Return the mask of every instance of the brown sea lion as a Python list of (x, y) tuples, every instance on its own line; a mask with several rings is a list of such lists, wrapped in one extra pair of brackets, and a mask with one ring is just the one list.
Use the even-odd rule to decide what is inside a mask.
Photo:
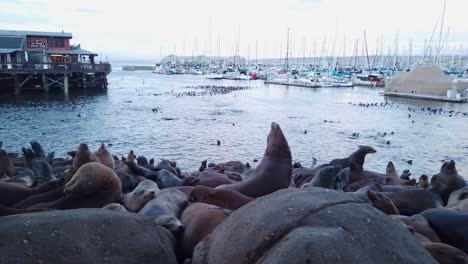
[(423, 175), (420, 176), (419, 179), (417, 186), (420, 188), (426, 189), (430, 187), (429, 180), (428, 181), (428, 176), (423, 174)]
[(212, 188), (215, 188), (219, 186), (226, 185), (227, 185), (238, 183), (226, 177), (222, 176), (217, 176), (213, 177), (210, 177), (198, 178), (198, 181), (192, 186), (204, 186)]
[(5, 216), (18, 214), (31, 213), (39, 212), (52, 211), (56, 209), (39, 208), (35, 209), (19, 209), (8, 207), (1, 205), (0, 206), (0, 217)]
[(349, 167), (354, 171), (362, 171), (363, 169), (363, 165), (365, 161), (365, 156), (368, 154), (372, 153), (376, 153), (376, 150), (369, 146), (359, 146), (358, 150), (357, 150), (351, 154), (346, 158), (339, 159), (335, 159), (328, 163), (332, 166), (336, 165), (340, 165), (343, 168)]
[(0, 150), (0, 177), (4, 175), (2, 174), (6, 174), (9, 177), (14, 177), (16, 174), (16, 170), (13, 164), (8, 156), (8, 154), (5, 150), (1, 149)]
[(433, 192), (439, 194), (445, 206), (447, 204), (450, 194), (454, 191), (461, 189), (466, 186), (466, 182), (463, 177), (459, 175), (455, 165), (455, 162), (452, 160), (444, 163), (441, 168), (439, 173), (434, 183), (430, 189)]
[(232, 190), (216, 189), (203, 186), (197, 186), (192, 189), (189, 200), (192, 203), (198, 202), (203, 203), (214, 205), (234, 211), (248, 203), (255, 199), (254, 198), (248, 197), (238, 192)]
[(26, 187), (15, 183), (4, 182), (0, 182), (0, 205), (11, 206), (31, 196), (47, 192), (54, 189), (58, 188), (58, 184), (58, 181), (48, 182), (33, 188)]
[(392, 201), (398, 209), (400, 214), (410, 216), (414, 215), (429, 209), (439, 207), (440, 201), (436, 200), (431, 192), (427, 190), (419, 189), (414, 190), (410, 190), (397, 192), (384, 192), (383, 194), (392, 200)]
[(100, 208), (110, 203), (114, 203), (120, 201), (122, 197), (122, 189), (120, 180), (113, 170), (97, 162), (91, 162), (85, 164), (80, 167), (69, 182), (67, 182), (64, 188), (65, 197), (59, 199), (52, 202), (36, 204), (33, 208), (51, 208), (65, 210), (65, 209), (86, 208)]
[(99, 148), (94, 154), (95, 154), (102, 164), (108, 167), (113, 170), (115, 169), (115, 162), (112, 155), (111, 154), (107, 149), (104, 143), (102, 143)]
[(459, 249), (449, 245), (441, 243), (422, 243), (423, 247), (441, 264), (468, 264), (468, 255), (464, 252)]
[(429, 239), (430, 241), (435, 242), (441, 242), (441, 241), (438, 235), (434, 229), (432, 228), (427, 220), (424, 216), (418, 214), (410, 217), (401, 215), (396, 216), (396, 215), (392, 216), (393, 219), (400, 221), (404, 224), (411, 227), (418, 233)]
[(212, 231), (228, 217), (228, 213), (223, 208), (205, 203), (197, 203), (190, 204), (183, 212), (181, 218), (182, 224), (184, 225), (184, 229), (182, 237), (182, 248), (186, 257), (190, 258), (196, 245), (201, 241), (211, 234)]
[(372, 185), (377, 184), (387, 185), (408, 186), (415, 186), (417, 181), (413, 180), (409, 181), (398, 179), (400, 178), (386, 177), (381, 177), (377, 176), (377, 177), (363, 179), (359, 181), (356, 181), (352, 183), (347, 185), (344, 189), (344, 191), (353, 192), (358, 190), (362, 188), (363, 187)]
[(367, 195), (373, 206), (374, 207), (385, 213), (389, 215), (399, 215), (400, 213), (396, 206), (395, 205), (390, 198), (389, 198), (382, 193), (370, 191), (368, 191)]
[(125, 194), (122, 200), (123, 205), (125, 206), (128, 211), (133, 212), (138, 212), (147, 202), (155, 197), (156, 193), (160, 191), (159, 187), (154, 181), (150, 180), (142, 180), (138, 185), (132, 192)]
[(87, 163), (94, 162), (100, 162), (99, 158), (92, 152), (89, 149), (87, 144), (83, 143), (79, 145), (75, 158), (73, 159), (72, 168), (76, 171), (83, 165)]
[(167, 188), (157, 193), (154, 198), (146, 203), (146, 205), (137, 213), (155, 218), (155, 222), (164, 227), (170, 231), (175, 234), (179, 233), (183, 230), (183, 226), (179, 219), (182, 212), (187, 206), (189, 202), (187, 196), (182, 192), (174, 188)]
[(271, 130), (267, 139), (267, 146), (263, 159), (254, 171), (251, 177), (241, 182), (233, 184), (219, 186), (219, 188), (237, 191), (249, 197), (255, 198), (263, 196), (284, 188), (288, 188), (290, 184), (292, 173), (292, 158), (288, 143), (279, 125), (273, 122), (271, 125)]

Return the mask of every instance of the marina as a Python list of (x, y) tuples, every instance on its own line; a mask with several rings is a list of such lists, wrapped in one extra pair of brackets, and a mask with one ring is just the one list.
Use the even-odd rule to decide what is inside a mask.
[(91, 263), (133, 264), (268, 264), (273, 263), (468, 264), (468, 25), (465, 20), (466, 0), (361, 1), (313, 0), (287, 1), (256, 0), (184, 1), (94, 1), (6, 0), (0, 3), (0, 150), (0, 263), (74, 264)]

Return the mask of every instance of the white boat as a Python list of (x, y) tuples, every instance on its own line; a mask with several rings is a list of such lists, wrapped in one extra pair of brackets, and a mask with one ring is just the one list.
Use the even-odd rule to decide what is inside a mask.
[(223, 79), (223, 74), (216, 73), (212, 73), (205, 76), (208, 79)]

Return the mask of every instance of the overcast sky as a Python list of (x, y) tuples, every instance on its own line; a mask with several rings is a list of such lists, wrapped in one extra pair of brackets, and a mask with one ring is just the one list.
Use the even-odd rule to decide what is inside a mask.
[[(413, 53), (421, 53), (426, 39), (430, 39), (436, 25), (440, 26), (443, 4), (443, 0), (243, 0), (154, 0), (150, 1), (142, 0), (123, 1), (91, 0), (70, 1), (66, 0), (0, 0), (0, 29), (58, 31), (73, 32), (73, 43), (81, 43), (83, 48), (94, 51), (112, 59), (127, 58), (138, 58), (155, 59), (173, 53), (180, 55), (205, 54), (220, 55), (234, 55), (238, 41), (240, 55), (253, 58), (256, 52), (258, 58), (285, 56), (287, 28), (291, 28), (291, 48), (293, 56), (330, 54), (341, 55), (352, 55), (356, 41), (359, 41), (359, 53), (363, 54), (363, 32), (366, 30), (369, 53), (375, 53), (377, 47), (384, 47), (384, 54), (393, 53), (395, 38), (398, 34), (400, 55), (408, 54), (410, 40), (413, 44)], [(466, 54), (468, 46), (468, 0), (448, 0), (443, 31), (448, 32), (448, 40), (449, 52), (459, 52), (464, 49)], [(433, 37), (438, 41), (439, 37), (439, 27)], [(447, 32), (442, 37), (447, 39)]]

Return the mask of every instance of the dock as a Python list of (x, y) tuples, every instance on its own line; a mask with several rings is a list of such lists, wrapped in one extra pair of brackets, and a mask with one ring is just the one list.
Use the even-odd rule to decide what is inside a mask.
[(155, 69), (155, 67), (153, 66), (136, 66), (124, 65), (126, 66), (122, 66), (122, 70), (127, 71), (154, 71)]
[(278, 85), (293, 86), (297, 87), (314, 88), (318, 88), (322, 87), (318, 84), (307, 84), (291, 83), (276, 81), (271, 81), (267, 80), (263, 82), (266, 84), (273, 84)]
[(427, 100), (438, 101), (447, 102), (460, 103), (464, 103), (468, 102), (468, 97), (464, 97), (453, 99), (449, 99), (448, 97), (444, 96), (427, 95), (423, 94), (408, 93), (396, 92), (383, 92), (380, 94), (384, 96), (395, 97), (407, 98), (416, 99)]
[(42, 90), (47, 92), (52, 88), (57, 88), (67, 94), (70, 88), (91, 88), (103, 91), (107, 90), (107, 76), (111, 71), (111, 65), (108, 63), (100, 63), (96, 64), (90, 63), (32, 63), (27, 62), (19, 64), (0, 64), (0, 88), (5, 89), (14, 90), (15, 95), (27, 90)]

